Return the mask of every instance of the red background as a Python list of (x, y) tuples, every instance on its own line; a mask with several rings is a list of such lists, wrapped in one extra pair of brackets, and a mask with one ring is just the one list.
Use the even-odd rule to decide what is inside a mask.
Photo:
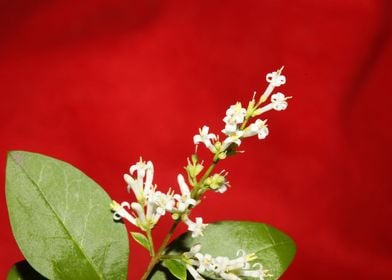
[[(15, 1), (1, 1), (0, 8), (0, 169), (5, 170), (6, 151), (17, 149), (39, 152), (70, 162), (84, 171), (102, 185), (112, 197), (120, 201), (128, 198), (122, 175), (141, 156), (154, 162), (156, 172), (155, 181), (161, 188), (176, 187), (176, 176), (193, 150), (192, 137), (202, 125), (208, 124), (216, 133), (223, 127), (222, 118), (227, 107), (236, 101), (248, 102), (254, 90), (262, 92), (266, 85), (265, 74), (284, 65), (288, 83), (280, 89), (287, 95), (294, 96), (287, 111), (268, 113), (270, 135), (265, 141), (249, 140), (243, 146), (245, 153), (229, 160), (223, 167), (230, 171), (229, 177), (232, 187), (224, 196), (210, 195), (197, 211), (207, 221), (226, 219), (243, 219), (267, 222), (289, 233), (297, 241), (298, 251), (295, 261), (282, 279), (392, 279), (391, 184), (391, 75), (392, 48), (390, 36), (392, 3), (387, 0), (313, 1), (309, 0), (287, 1), (147, 1)], [(22, 258), (10, 231), (3, 190), (0, 196), (1, 232), (0, 277), (4, 278), (10, 266)], [(148, 262), (147, 253), (132, 243), (131, 279), (138, 279)], [(169, 218), (156, 231), (157, 239), (162, 238), (168, 226)]]

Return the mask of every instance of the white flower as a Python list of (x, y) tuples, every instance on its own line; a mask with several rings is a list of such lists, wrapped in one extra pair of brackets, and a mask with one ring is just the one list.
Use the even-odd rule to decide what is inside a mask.
[(173, 195), (170, 190), (167, 194), (165, 194), (159, 191), (156, 191), (150, 195), (149, 200), (153, 201), (157, 207), (156, 208), (156, 213), (162, 216), (165, 215), (166, 211), (172, 212), (174, 207), (175, 202), (173, 196)]
[(211, 255), (207, 254), (204, 255), (200, 253), (196, 253), (195, 256), (199, 263), (198, 263), (199, 265), (197, 269), (197, 270), (199, 273), (203, 273), (206, 271), (211, 271), (214, 260)]
[(219, 257), (214, 258), (214, 261), (211, 267), (213, 272), (216, 274), (220, 275), (220, 274), (225, 272), (226, 270), (227, 272), (227, 267), (229, 263), (230, 259), (227, 257), (217, 256)]
[(130, 206), (128, 202), (122, 202), (121, 205), (116, 202), (117, 201), (112, 201), (111, 206), (112, 211), (114, 211), (113, 218), (113, 219), (117, 221), (122, 219), (123, 218), (127, 220), (131, 223), (135, 225), (137, 225), (136, 220), (125, 208), (125, 207), (129, 209), (130, 209)]
[(278, 87), (286, 83), (286, 78), (285, 76), (280, 74), (281, 71), (277, 71), (277, 72), (268, 73), (266, 76), (266, 81), (273, 85), (271, 86)]
[(229, 120), (233, 120), (234, 123), (239, 124), (243, 123), (245, 117), (247, 112), (245, 108), (242, 108), (242, 106), (240, 102), (238, 102), (234, 105), (231, 105), (227, 111), (226, 112), (226, 116), (223, 121), (227, 123)]
[(238, 126), (237, 123), (233, 123), (227, 122), (224, 129), (220, 131), (226, 135), (230, 135), (234, 133), (238, 130)]
[(283, 66), (281, 69), (275, 72), (270, 73), (266, 75), (266, 81), (270, 83), (269, 84), (267, 88), (263, 94), (260, 98), (261, 102), (263, 102), (268, 99), (268, 98), (273, 91), (275, 87), (278, 87), (286, 83), (286, 78), (283, 74), (282, 76), (281, 73), (283, 69)]
[(271, 97), (271, 101), (273, 105), (273, 109), (279, 111), (284, 110), (287, 108), (288, 104), (286, 101), (288, 98), (285, 97), (285, 95), (279, 92), (277, 93), (272, 95)]
[[(199, 253), (201, 248), (200, 244), (196, 244), (187, 252), (183, 253), (183, 256), (186, 260), (188, 270), (192, 275), (194, 277), (201, 277), (198, 273), (204, 273), (209, 276), (213, 276), (212, 278), (216, 279), (217, 278), (227, 280), (239, 280), (244, 277), (249, 278), (256, 278), (260, 280), (264, 280), (264, 276), (273, 276), (269, 274), (266, 274), (267, 272), (260, 263), (256, 263), (251, 267), (250, 262), (258, 258), (255, 254), (248, 254), (243, 250), (237, 250), (237, 258), (233, 259), (223, 256), (212, 257), (211, 255)], [(194, 278), (198, 280), (202, 278)]]
[(227, 149), (232, 143), (234, 143), (238, 146), (240, 146), (241, 142), (241, 139), (239, 139), (243, 136), (244, 132), (238, 130), (231, 134), (223, 141), (221, 149), (223, 151)]
[(182, 213), (191, 205), (196, 205), (196, 201), (192, 198), (191, 199), (191, 194), (188, 186), (185, 181), (184, 177), (180, 174), (177, 177), (177, 178), (181, 193), (181, 195), (175, 194), (173, 198), (177, 200), (176, 206), (176, 210), (181, 213)]
[(140, 158), (140, 161), (130, 167), (130, 174), (133, 175), (136, 170), (137, 176), (136, 174), (136, 179), (128, 174), (124, 174), (124, 179), (128, 185), (128, 191), (131, 189), (134, 193), (136, 198), (139, 202), (143, 202), (147, 196), (149, 196), (152, 190), (152, 185), (154, 170), (153, 165), (151, 161), (145, 162)]
[(203, 224), (203, 220), (201, 217), (197, 217), (196, 220), (196, 222), (194, 222), (187, 218), (184, 222), (188, 225), (188, 231), (191, 231), (192, 233), (192, 237), (195, 238), (199, 236), (203, 236), (203, 230), (209, 225), (207, 224)]
[(247, 128), (244, 133), (243, 137), (250, 137), (256, 135), (258, 135), (258, 139), (265, 139), (269, 133), (269, 132), (268, 128), (266, 124), (266, 120), (263, 121), (263, 120), (258, 119)]
[(282, 93), (278, 92), (278, 93), (272, 95), (271, 98), (271, 103), (260, 108), (255, 111), (255, 115), (259, 115), (263, 113), (272, 109), (279, 111), (287, 109), (288, 103), (285, 101), (291, 97), (284, 97), (286, 96)]
[(226, 111), (226, 115), (223, 119), (226, 125), (225, 124), (225, 129), (222, 130), (223, 134), (230, 135), (234, 133), (238, 130), (238, 125), (243, 123), (247, 112), (246, 109), (242, 108), (241, 102), (237, 102), (235, 105), (231, 105), (229, 109)]
[(144, 177), (147, 169), (150, 167), (150, 163), (152, 162), (148, 162), (146, 165), (146, 162), (142, 160), (142, 159), (140, 156), (139, 162), (136, 163), (130, 167), (130, 172), (132, 175), (135, 171), (142, 177)]
[(152, 229), (158, 222), (161, 216), (162, 216), (162, 212), (157, 212), (158, 206), (156, 203), (153, 199), (148, 199), (146, 203), (146, 207), (143, 207), (140, 203), (136, 202), (131, 203), (131, 207), (135, 212), (137, 216), (136, 221), (137, 226), (144, 230)]
[(214, 153), (216, 152), (216, 148), (215, 147), (211, 142), (211, 140), (215, 140), (214, 141), (217, 139), (216, 135), (212, 133), (208, 133), (209, 131), (209, 127), (204, 125), (202, 129), (199, 129), (199, 134), (194, 136), (193, 140), (195, 145), (198, 145), (199, 143), (203, 143), (210, 151)]

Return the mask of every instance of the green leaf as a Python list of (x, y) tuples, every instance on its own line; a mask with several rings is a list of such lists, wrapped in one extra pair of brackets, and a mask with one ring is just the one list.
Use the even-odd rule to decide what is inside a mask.
[[(208, 225), (204, 232), (204, 236), (196, 238), (192, 238), (190, 233), (185, 233), (175, 240), (168, 248), (168, 254), (180, 254), (188, 250), (195, 244), (201, 244), (202, 248), (200, 253), (209, 254), (214, 257), (221, 256), (226, 256), (232, 259), (236, 258), (236, 254), (239, 249), (243, 250), (248, 254), (255, 253), (258, 258), (254, 263), (260, 262), (272, 277), (265, 278), (271, 280), (278, 279), (288, 267), (293, 259), (296, 251), (296, 247), (294, 241), (288, 236), (275, 228), (265, 224), (253, 222), (235, 221), (224, 221), (215, 223)], [(158, 264), (150, 279), (155, 280), (174, 279)]]
[(131, 234), (135, 241), (141, 245), (149, 251), (150, 249), (150, 244), (147, 238), (142, 234), (138, 232), (131, 232)]
[(187, 278), (187, 273), (185, 265), (181, 262), (177, 260), (171, 259), (167, 259), (163, 261), (163, 265), (168, 268), (169, 271), (177, 278), (181, 280), (186, 280)]
[(9, 271), (7, 275), (7, 280), (46, 280), (46, 278), (41, 275), (30, 266), (28, 262), (24, 260), (15, 264)]
[(113, 222), (112, 215), (110, 211), (110, 199), (103, 189), (91, 179), (74, 167), (64, 162), (43, 155), (26, 152), (15, 151), (8, 154), (6, 174), (6, 198), (12, 229), (17, 242), (24, 256), (31, 266), (46, 278), (57, 279), (126, 279), (127, 273), (129, 249), (127, 232), (124, 224)]

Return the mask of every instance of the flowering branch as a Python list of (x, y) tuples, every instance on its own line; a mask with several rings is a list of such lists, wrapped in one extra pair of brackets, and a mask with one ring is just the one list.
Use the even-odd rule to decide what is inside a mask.
[[(128, 192), (132, 191), (137, 201), (130, 204), (126, 202), (119, 204), (113, 201), (111, 206), (114, 220), (125, 219), (146, 234), (138, 233), (137, 241), (149, 250), (152, 257), (142, 280), (147, 279), (155, 265), (163, 259), (173, 257), (165, 255), (165, 250), (177, 226), (182, 222), (186, 224), (193, 237), (203, 236), (203, 231), (209, 225), (203, 223), (203, 219), (199, 216), (192, 222), (190, 215), (193, 208), (200, 204), (203, 194), (209, 190), (224, 193), (230, 185), (227, 179), (227, 172), (213, 173), (218, 163), (228, 157), (238, 153), (237, 149), (245, 138), (256, 136), (261, 140), (266, 138), (269, 133), (267, 121), (256, 117), (266, 112), (272, 110), (280, 111), (286, 109), (288, 105), (287, 100), (290, 98), (279, 92), (272, 94), (275, 88), (285, 84), (286, 80), (285, 76), (281, 74), (283, 68), (266, 75), (266, 79), (269, 85), (256, 102), (255, 94), (245, 109), (239, 101), (228, 108), (223, 119), (225, 126), (222, 132), (225, 136), (222, 142), (217, 135), (209, 132), (209, 126), (204, 126), (199, 129), (199, 133), (192, 138), (196, 148), (202, 143), (212, 154), (212, 162), (201, 177), (205, 162), (200, 162), (196, 154), (191, 156), (186, 167), (187, 181), (181, 173), (176, 177), (180, 190), (178, 194), (170, 189), (166, 194), (156, 190), (157, 186), (153, 184), (154, 167), (151, 161), (146, 162), (142, 160), (130, 167), (129, 174), (124, 174), (124, 179), (128, 186)], [(251, 267), (250, 263), (257, 257), (253, 254), (246, 255), (239, 247), (238, 258), (231, 260), (226, 257), (213, 257), (209, 255), (201, 255), (199, 246), (194, 246), (180, 258), (191, 275), (196, 279), (205, 279), (199, 274), (210, 273), (225, 279), (240, 279), (239, 276), (263, 279), (269, 275), (259, 262)], [(152, 235), (152, 231), (159, 220), (165, 213), (170, 213), (173, 219), (173, 223), (167, 235), (158, 250), (155, 253)], [(248, 126), (248, 123), (255, 118), (257, 119)], [(267, 100), (271, 101), (264, 105)], [(127, 211), (132, 209), (132, 213)]]

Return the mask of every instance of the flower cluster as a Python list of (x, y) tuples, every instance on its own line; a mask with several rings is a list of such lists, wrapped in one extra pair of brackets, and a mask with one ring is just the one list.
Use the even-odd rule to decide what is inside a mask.
[[(202, 235), (202, 231), (207, 225), (202, 223), (202, 218), (198, 217), (195, 222), (190, 220), (187, 213), (189, 208), (195, 206), (197, 201), (191, 197), (191, 193), (189, 188), (185, 181), (184, 177), (180, 174), (178, 176), (178, 182), (181, 194), (176, 194), (170, 189), (166, 194), (156, 190), (157, 186), (153, 184), (153, 179), (154, 169), (151, 161), (146, 162), (140, 159), (140, 161), (130, 167), (130, 174), (125, 174), (124, 179), (128, 186), (128, 191), (132, 190), (137, 201), (130, 204), (127, 202), (118, 203), (113, 201), (111, 207), (114, 212), (113, 216), (114, 220), (125, 219), (134, 225), (145, 231), (151, 231), (158, 222), (160, 218), (168, 212), (172, 214), (173, 219), (182, 219), (188, 225), (188, 229), (192, 232), (192, 236), (196, 237)], [(127, 211), (131, 209), (134, 210), (132, 214)]]
[[(287, 100), (291, 97), (287, 97), (281, 92), (273, 93), (275, 88), (285, 84), (286, 80), (285, 76), (281, 74), (283, 68), (266, 75), (266, 81), (270, 84), (257, 101), (255, 98), (256, 92), (246, 108), (238, 102), (228, 108), (223, 119), (224, 127), (221, 131), (224, 136), (220, 138), (217, 134), (211, 133), (209, 127), (205, 125), (199, 129), (199, 133), (193, 136), (193, 141), (196, 146), (196, 152), (199, 144), (203, 144), (213, 155), (212, 163), (205, 169), (204, 161), (199, 161), (198, 156), (195, 154), (188, 158), (188, 163), (185, 167), (187, 178), (180, 174), (176, 178), (181, 193), (175, 193), (171, 188), (166, 194), (157, 190), (157, 186), (153, 184), (154, 167), (151, 161), (146, 162), (142, 160), (131, 166), (128, 174), (124, 174), (124, 179), (128, 186), (128, 192), (132, 191), (137, 201), (130, 203), (126, 202), (118, 203), (113, 201), (111, 206), (114, 220), (125, 219), (146, 233), (142, 242), (136, 238), (135, 239), (150, 251), (151, 256), (154, 256), (143, 279), (147, 279), (148, 274), (163, 254), (173, 232), (180, 221), (186, 224), (193, 237), (203, 236), (203, 231), (207, 226), (199, 216), (193, 222), (189, 217), (192, 209), (200, 203), (204, 193), (210, 190), (221, 193), (225, 193), (230, 185), (227, 179), (228, 173), (224, 170), (218, 173), (213, 173), (214, 168), (219, 161), (237, 153), (237, 149), (245, 138), (256, 136), (260, 139), (265, 139), (269, 133), (266, 119), (260, 119), (260, 115), (271, 110), (281, 111), (286, 109), (288, 105)], [(251, 264), (256, 258), (255, 254), (246, 254), (243, 250), (239, 250), (235, 259), (221, 256), (217, 257), (200, 253), (200, 245), (195, 245), (190, 251), (183, 254), (182, 259), (191, 275), (196, 279), (204, 279), (201, 274), (229, 280), (241, 279), (241, 277), (247, 277), (260, 279), (269, 276), (260, 263)], [(151, 232), (160, 219), (160, 218), (169, 212), (175, 221), (167, 237), (159, 249), (155, 253)]]
[[(269, 133), (269, 130), (265, 120), (257, 119), (252, 123), (248, 125), (248, 124), (251, 119), (271, 110), (281, 111), (286, 109), (288, 105), (287, 100), (291, 97), (286, 97), (283, 93), (279, 92), (272, 94), (272, 93), (275, 88), (285, 84), (286, 80), (285, 76), (280, 74), (283, 68), (275, 72), (270, 73), (266, 75), (266, 81), (270, 83), (257, 103), (254, 96), (245, 109), (240, 102), (230, 106), (226, 111), (226, 115), (223, 119), (225, 127), (222, 131), (226, 138), (221, 142), (218, 136), (209, 132), (209, 126), (204, 126), (199, 130), (199, 134), (194, 136), (193, 140), (195, 145), (202, 143), (215, 155), (215, 160), (219, 159), (223, 159), (228, 155), (233, 153), (237, 147), (241, 145), (242, 139), (245, 138), (257, 135), (259, 139), (265, 139)], [(261, 105), (270, 98), (270, 102), (262, 107)]]
[(190, 251), (183, 253), (183, 259), (186, 264), (187, 269), (194, 279), (199, 280), (205, 279), (200, 275), (202, 274), (214, 278), (219, 277), (226, 280), (234, 280), (241, 279), (241, 277), (245, 277), (256, 278), (262, 280), (266, 277), (273, 276), (267, 273), (269, 272), (263, 269), (263, 266), (259, 263), (255, 263), (251, 265), (251, 262), (257, 259), (256, 254), (248, 254), (243, 250), (238, 250), (236, 259), (230, 259), (227, 257), (222, 256), (214, 257), (208, 254), (204, 254), (200, 253), (201, 247), (200, 243), (191, 247)]
[[(176, 194), (170, 189), (166, 194), (159, 191), (153, 183), (154, 168), (151, 161), (140, 161), (130, 167), (130, 174), (125, 174), (124, 179), (128, 186), (128, 191), (132, 190), (137, 201), (132, 203), (124, 202), (119, 204), (113, 200), (111, 207), (114, 212), (113, 216), (115, 220), (125, 219), (134, 225), (147, 232), (152, 230), (162, 216), (169, 212), (175, 220), (181, 220), (185, 222), (194, 237), (202, 235), (203, 230), (207, 225), (202, 223), (202, 218), (198, 217), (195, 222), (189, 219), (190, 210), (200, 202), (200, 197), (209, 189), (223, 194), (229, 186), (227, 179), (227, 172), (223, 171), (211, 175), (207, 172), (199, 181), (198, 177), (204, 168), (203, 162), (199, 162), (197, 156), (193, 155), (186, 168), (189, 183), (193, 189), (190, 189), (183, 175), (179, 174), (177, 179), (181, 194)], [(254, 95), (246, 109), (238, 102), (227, 109), (226, 115), (223, 119), (225, 126), (222, 132), (226, 138), (221, 142), (216, 134), (210, 133), (208, 126), (204, 126), (200, 129), (198, 134), (193, 137), (193, 141), (196, 146), (202, 143), (214, 154), (214, 163), (219, 161), (236, 152), (236, 148), (240, 146), (243, 138), (257, 135), (259, 139), (265, 139), (269, 133), (266, 121), (258, 118), (254, 122), (249, 124), (250, 120), (270, 110), (284, 111), (288, 106), (287, 99), (283, 93), (272, 94), (274, 88), (285, 84), (286, 78), (281, 73), (282, 69), (265, 75), (269, 85), (257, 103)], [(261, 105), (270, 98), (270, 102), (265, 105)], [(132, 209), (132, 214), (127, 211)]]

